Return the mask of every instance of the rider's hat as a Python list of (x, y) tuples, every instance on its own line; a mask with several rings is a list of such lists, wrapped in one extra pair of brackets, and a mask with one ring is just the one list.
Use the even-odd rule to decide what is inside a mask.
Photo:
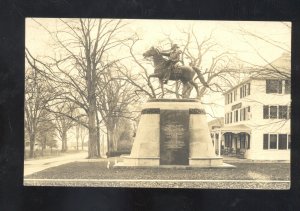
[(180, 47), (176, 44), (173, 44), (171, 48), (172, 49), (178, 48)]

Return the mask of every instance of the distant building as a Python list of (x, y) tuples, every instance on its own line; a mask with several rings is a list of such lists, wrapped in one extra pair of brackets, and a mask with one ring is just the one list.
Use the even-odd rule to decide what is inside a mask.
[[(220, 117), (218, 118), (217, 118), (208, 122), (209, 132), (210, 130), (211, 134), (212, 141), (215, 147), (216, 154), (220, 154), (221, 152), (221, 147), (219, 151), (219, 149), (220, 145), (219, 147), (218, 143), (219, 142), (215, 143), (215, 140), (219, 140), (219, 133), (215, 133), (216, 130), (217, 132), (220, 128), (224, 127), (224, 117)], [(221, 142), (225, 143), (224, 142), (224, 138), (225, 137), (221, 136)]]
[(227, 155), (243, 157), (248, 159), (257, 160), (290, 160), (290, 148), (291, 144), (290, 127), (290, 121), (291, 85), (290, 78), (287, 76), (290, 71), (290, 55), (284, 53), (280, 58), (275, 60), (270, 66), (266, 66), (266, 69), (271, 66), (277, 70), (272, 72), (268, 70), (247, 79), (232, 88), (225, 93), (224, 126), (212, 129), (211, 131), (216, 150), (220, 148), (223, 155)]
[(209, 130), (212, 131), (213, 129), (220, 128), (224, 126), (224, 117), (221, 117), (217, 118), (213, 120), (212, 120), (209, 122), (208, 123)]

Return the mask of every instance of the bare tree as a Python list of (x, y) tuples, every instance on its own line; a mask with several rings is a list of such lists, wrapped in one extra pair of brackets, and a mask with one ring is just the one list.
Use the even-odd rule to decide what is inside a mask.
[[(195, 79), (201, 86), (198, 98), (201, 99), (208, 91), (217, 92), (224, 92), (226, 88), (231, 87), (235, 84), (235, 80), (236, 76), (240, 73), (240, 69), (236, 60), (233, 53), (222, 48), (214, 38), (213, 35), (213, 31), (209, 32), (211, 33), (205, 37), (200, 36), (197, 32), (200, 31), (194, 27), (190, 27), (188, 30), (178, 29), (182, 35), (183, 39), (175, 39), (171, 37), (171, 35), (166, 34), (165, 42), (170, 45), (175, 42), (179, 44), (182, 49), (182, 53), (181, 62), (185, 65), (189, 65), (193, 68), (197, 75)], [(178, 85), (177, 85), (176, 92), (178, 89)]]
[(67, 139), (68, 141), (67, 136), (68, 132), (75, 124), (73, 120), (65, 115), (66, 114), (69, 116), (74, 116), (73, 113), (75, 112), (75, 108), (73, 104), (74, 103), (65, 103), (63, 104), (59, 104), (55, 106), (55, 113), (54, 111), (55, 119), (55, 124), (56, 122), (55, 128), (58, 133), (58, 137), (61, 141), (62, 142), (62, 146), (61, 150), (62, 152), (66, 152), (68, 150)]
[(135, 87), (126, 80), (121, 77), (117, 66), (108, 68), (106, 74), (103, 74), (99, 79), (103, 83), (99, 83), (98, 90), (99, 95), (97, 96), (98, 102), (98, 110), (101, 115), (102, 119), (107, 131), (108, 145), (108, 151), (117, 151), (117, 130), (119, 123), (122, 118), (130, 119), (134, 119), (135, 114), (129, 111), (128, 106), (133, 103), (137, 102), (138, 98), (135, 94), (134, 89)]
[(43, 119), (42, 123), (38, 125), (38, 127), (36, 137), (36, 141), (40, 143), (41, 149), (41, 156), (44, 156), (44, 151), (48, 145), (49, 146), (51, 147), (51, 153), (52, 151), (52, 147), (56, 144), (54, 140), (55, 134), (55, 125), (52, 120), (51, 118), (51, 114), (45, 114), (44, 116), (43, 114)]
[[(244, 40), (251, 48), (256, 54), (265, 64), (263, 65), (253, 63), (237, 58), (247, 66), (245, 70), (249, 76), (270, 77), (276, 77), (281, 78), (287, 80), (291, 79), (290, 61), (291, 63), (291, 48), (290, 43), (286, 40), (277, 40), (269, 36), (260, 34), (247, 29), (247, 28), (240, 26), (238, 30), (239, 34), (244, 38)], [(277, 61), (271, 60), (266, 58), (266, 57), (256, 45), (256, 43), (262, 43), (267, 47), (278, 51), (282, 51), (282, 55), (286, 58), (286, 64), (277, 64)], [(287, 32), (291, 33), (291, 28), (290, 24), (282, 22), (283, 29)], [(283, 62), (281, 57), (281, 62)]]
[(47, 118), (48, 112), (46, 112), (50, 102), (55, 99), (56, 95), (51, 86), (39, 73), (36, 68), (35, 63), (31, 63), (31, 67), (27, 68), (25, 74), (25, 103), (24, 107), (25, 111), (25, 127), (27, 131), (29, 136), (30, 148), (30, 152), (29, 157), (33, 159), (34, 153), (34, 148), (36, 141), (36, 136), (39, 129), (39, 125), (45, 122)]
[[(238, 64), (234, 58), (232, 53), (223, 49), (213, 38), (213, 32), (209, 34), (210, 35), (204, 38), (196, 34), (196, 29), (192, 28), (188, 30), (182, 30), (178, 31), (182, 34), (183, 39), (174, 39), (171, 35), (165, 34), (165, 37), (161, 39), (156, 47), (160, 49), (164, 46), (170, 46), (175, 42), (181, 46), (182, 52), (181, 63), (184, 65), (190, 65), (196, 73), (196, 77), (194, 80), (201, 85), (198, 98), (201, 99), (208, 91), (219, 92), (224, 92), (226, 88), (234, 86), (235, 76), (241, 72)], [(144, 52), (137, 53), (134, 51), (136, 43), (140, 40), (137, 35), (131, 39), (131, 43), (127, 43), (127, 45), (132, 61), (135, 65), (130, 68), (126, 64), (119, 68), (119, 71), (126, 80), (134, 86), (136, 87), (136, 92), (142, 94), (146, 97), (153, 98), (159, 98), (161, 93), (157, 86), (153, 86), (149, 78), (148, 72), (154, 66), (144, 59), (141, 55)], [(170, 84), (170, 86), (166, 89), (168, 96), (175, 94), (176, 98), (182, 98), (178, 91), (182, 89), (181, 83), (177, 81)], [(132, 69), (136, 70), (133, 72), (130, 70)]]
[(62, 97), (61, 102), (67, 101), (72, 102), (80, 109), (79, 116), (68, 117), (81, 124), (87, 128), (89, 132), (88, 147), (88, 158), (92, 158), (100, 156), (97, 144), (97, 128), (96, 117), (97, 119), (96, 88), (98, 83), (97, 79), (107, 67), (116, 61), (113, 59), (109, 61), (111, 51), (121, 45), (128, 39), (119, 37), (122, 29), (126, 24), (120, 20), (90, 19), (68, 20), (60, 19), (58, 29), (53, 32), (49, 32), (54, 40), (56, 47), (55, 56), (51, 56), (47, 57), (47, 61), (39, 61), (39, 63), (45, 70), (45, 77), (49, 78), (56, 85), (64, 90)]
[(124, 43), (124, 45), (128, 48), (130, 57), (127, 61), (130, 61), (130, 65), (121, 63), (121, 62), (117, 63), (116, 66), (121, 78), (135, 87), (134, 91), (137, 97), (142, 99), (149, 98), (157, 98), (161, 96), (161, 93), (159, 87), (154, 88), (151, 81), (149, 77), (149, 73), (148, 72), (150, 68), (154, 68), (150, 61), (146, 61), (142, 56), (142, 52), (134, 52), (135, 45), (141, 40), (136, 33), (135, 35), (131, 37), (130, 42)]
[(76, 149), (79, 150), (79, 142), (81, 142), (81, 150), (85, 149), (83, 148), (84, 146), (84, 141), (86, 134), (86, 128), (84, 127), (80, 124), (76, 124), (75, 126), (75, 130), (76, 144)]

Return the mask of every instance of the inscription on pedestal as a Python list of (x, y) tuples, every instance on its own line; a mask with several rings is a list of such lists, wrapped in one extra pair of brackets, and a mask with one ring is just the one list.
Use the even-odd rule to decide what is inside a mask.
[(188, 155), (189, 156), (189, 110), (161, 110), (160, 113), (160, 165), (189, 165)]

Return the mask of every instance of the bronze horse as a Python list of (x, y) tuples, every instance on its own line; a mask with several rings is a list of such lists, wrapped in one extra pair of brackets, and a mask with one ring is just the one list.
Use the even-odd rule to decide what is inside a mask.
[[(179, 80), (183, 83), (182, 96), (184, 98), (189, 98), (191, 92), (193, 88), (193, 86), (196, 90), (197, 94), (198, 97), (199, 93), (197, 82), (196, 84), (193, 79), (195, 75), (195, 72), (191, 67), (187, 66), (179, 66), (174, 69), (172, 69), (171, 74), (169, 80), (177, 81)], [(162, 90), (162, 96), (163, 98), (164, 94), (163, 80), (166, 68), (168, 68), (168, 61), (160, 54), (159, 50), (153, 47), (152, 47), (142, 55), (146, 58), (152, 57), (153, 58), (154, 66), (154, 73), (150, 75), (149, 74), (149, 78), (153, 77), (159, 79), (160, 86)]]

